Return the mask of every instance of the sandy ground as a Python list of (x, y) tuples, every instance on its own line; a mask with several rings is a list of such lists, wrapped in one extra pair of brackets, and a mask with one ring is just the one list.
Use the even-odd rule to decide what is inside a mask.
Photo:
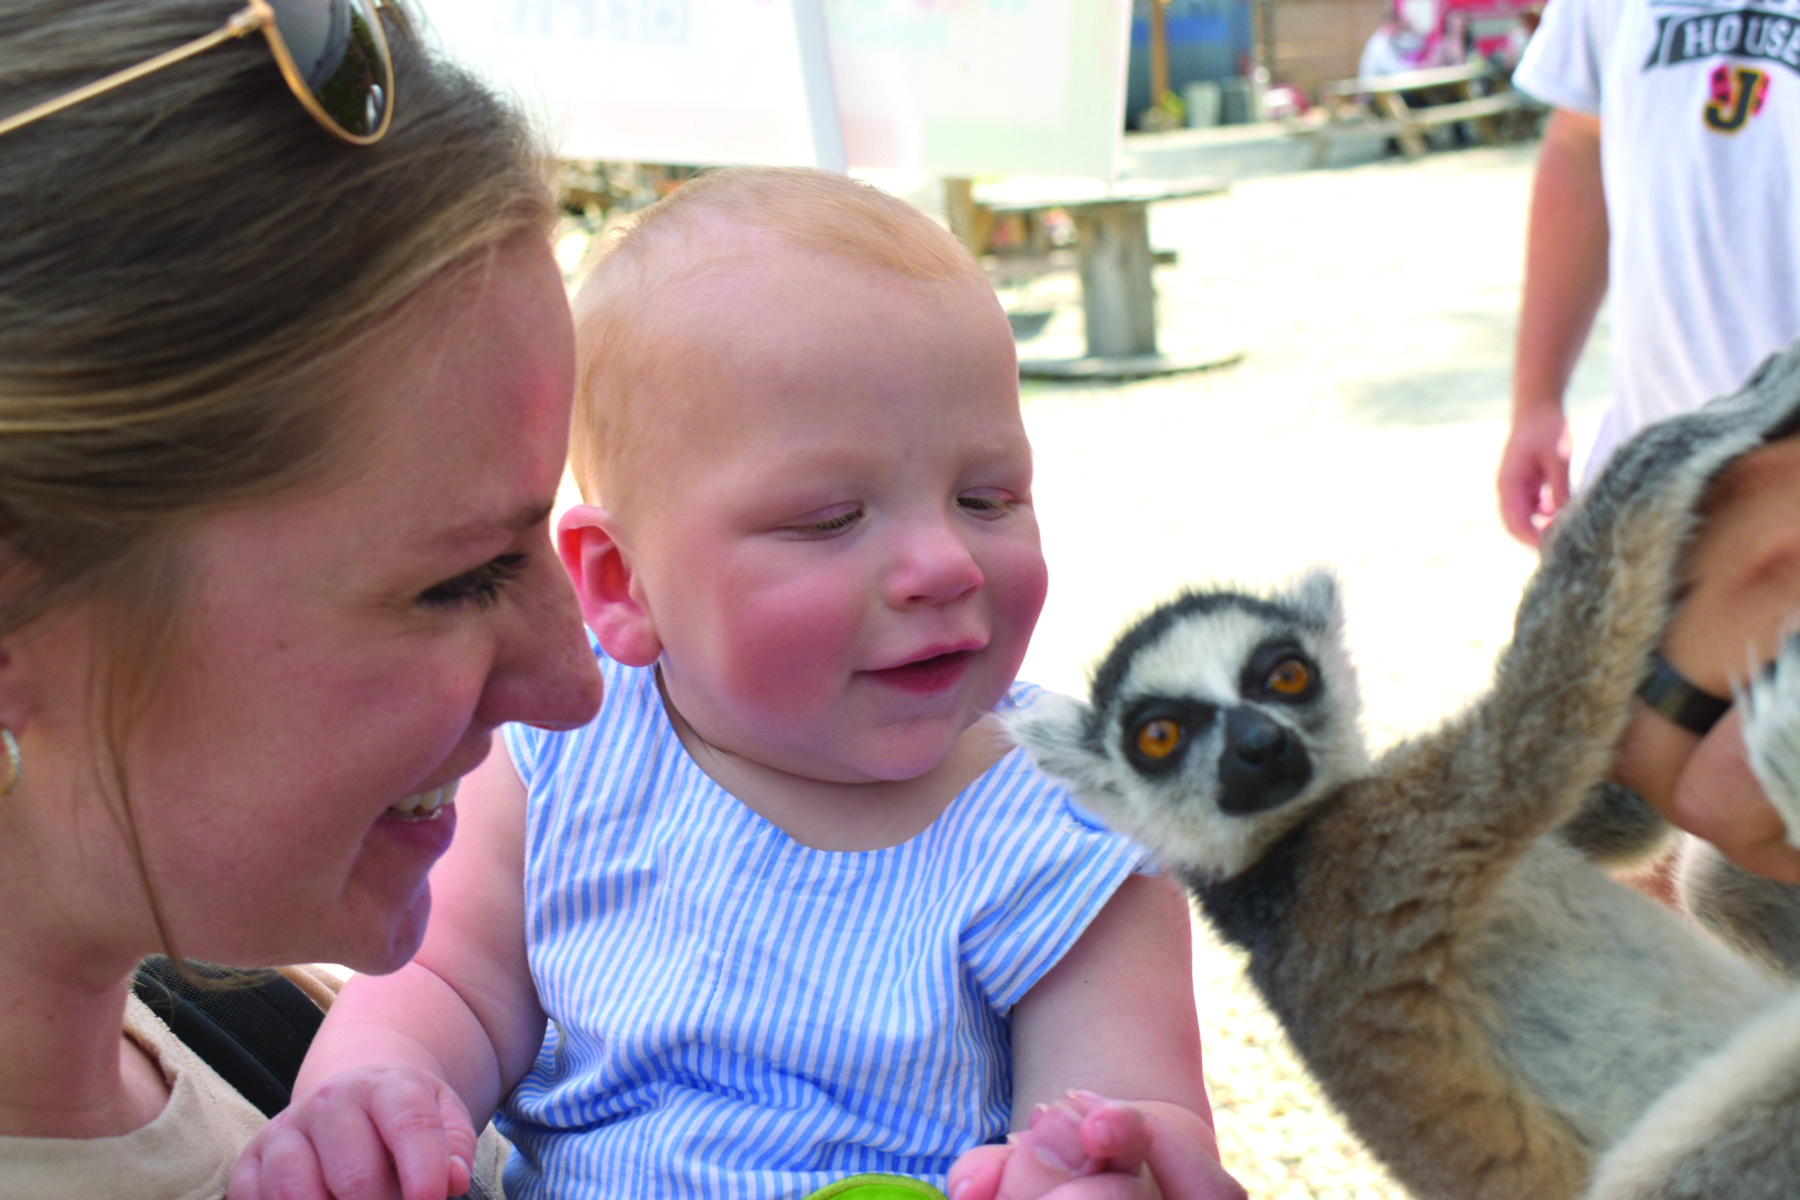
[[(1038, 456), (1037, 498), (1052, 575), (1051, 593), (1024, 675), (1060, 690), (1083, 691), (1086, 668), (1132, 615), (1187, 583), (1214, 580), (1266, 585), (1316, 563), (1340, 573), (1372, 744), (1429, 725), (1483, 685), (1534, 555), (1506, 537), (1495, 514), (1492, 475), (1506, 427), (1510, 365), (1534, 144), (1445, 152), (1415, 163), (1377, 158), (1316, 171), (1265, 170), (1277, 147), (1246, 145), (1240, 157), (1151, 156), (1141, 172), (1244, 168), (1228, 194), (1154, 207), (1151, 242), (1179, 256), (1157, 275), (1163, 348), (1241, 346), (1242, 362), (1213, 372), (1113, 385), (1026, 384), (1025, 416)], [(1297, 1065), (1277, 1025), (1243, 981), (1240, 960), (1197, 925), (1195, 971), (1213, 1102), (1225, 1161), (1256, 1197), (1374, 1198), (1406, 1195), (1373, 1165)], [(1024, 358), (1080, 352), (1079, 284), (1065, 273), (1001, 292), (1019, 327), (1042, 331), (1020, 343)], [(1572, 401), (1578, 439), (1590, 432), (1605, 394), (1604, 327), (1583, 361)]]

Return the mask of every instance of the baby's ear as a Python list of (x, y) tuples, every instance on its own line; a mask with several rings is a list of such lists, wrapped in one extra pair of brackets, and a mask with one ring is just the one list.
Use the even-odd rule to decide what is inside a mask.
[(604, 508), (583, 504), (570, 507), (558, 520), (556, 537), (559, 554), (575, 588), (583, 618), (609, 657), (627, 666), (649, 666), (659, 658), (661, 647), (650, 615), (635, 587), (631, 563), (616, 534), (616, 519)]

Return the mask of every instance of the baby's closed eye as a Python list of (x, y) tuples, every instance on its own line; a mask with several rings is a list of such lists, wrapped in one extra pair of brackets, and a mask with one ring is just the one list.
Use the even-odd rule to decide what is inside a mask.
[(1012, 512), (1017, 500), (1012, 494), (998, 489), (982, 489), (960, 494), (957, 501), (959, 507), (973, 516), (986, 519), (998, 518)]
[(843, 503), (805, 514), (782, 526), (782, 532), (805, 538), (827, 537), (848, 530), (863, 518), (864, 510), (860, 503)]

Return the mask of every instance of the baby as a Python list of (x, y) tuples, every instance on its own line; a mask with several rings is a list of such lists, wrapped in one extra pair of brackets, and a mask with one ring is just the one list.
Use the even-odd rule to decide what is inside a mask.
[(860, 1172), (915, 1176), (966, 1200), (1242, 1196), (1216, 1161), (1192, 995), (1187, 902), (1128, 843), (1093, 826), (1005, 740), (997, 714), (1032, 703), (1037, 691), (1014, 681), (1046, 591), (1011, 329), (978, 265), (950, 235), (901, 200), (824, 171), (743, 169), (704, 175), (645, 213), (588, 277), (576, 304), (581, 359), (572, 460), (585, 499), (559, 521), (559, 548), (600, 651), (608, 698), (597, 721), (570, 733), (511, 728), (454, 804), (464, 827), (434, 874), (435, 906), (420, 954), (396, 975), (350, 981), (313, 1046), (290, 1107), (246, 1154), (231, 1195), (372, 1195), (434, 1200), (467, 1186), (476, 1124), (491, 1114), (513, 1143), (507, 1197), (798, 1198)]

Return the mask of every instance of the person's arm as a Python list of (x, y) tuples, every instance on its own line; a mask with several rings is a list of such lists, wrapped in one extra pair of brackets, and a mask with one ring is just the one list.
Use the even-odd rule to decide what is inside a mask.
[(1525, 273), (1515, 355), (1511, 423), (1498, 470), (1497, 490), (1501, 517), (1510, 534), (1529, 545), (1538, 545), (1544, 525), (1567, 501), (1570, 489), (1570, 443), (1563, 396), (1607, 290), (1609, 228), (1600, 163), (1600, 123), (1597, 117), (1559, 108), (1550, 117), (1539, 156), (1528, 219)]
[[(1775, 655), (1781, 635), (1800, 615), (1800, 438), (1788, 437), (1752, 452), (1731, 465), (1710, 488), (1685, 573), (1687, 588), (1671, 619), (1661, 650), (1666, 660), (1695, 686), (1723, 699)], [(1800, 883), (1800, 852), (1787, 843), (1785, 823), (1767, 801), (1746, 764), (1739, 714), (1730, 711), (1704, 738), (1678, 726), (1639, 703), (1612, 776), (1635, 790), (1675, 825), (1716, 844), (1725, 855), (1747, 870), (1787, 883)]]
[(1127, 880), (1066, 956), (1037, 983), (1012, 1012), (1014, 1143), (980, 1148), (960, 1158), (949, 1179), (955, 1200), (1155, 1200), (1240, 1200), (1245, 1192), (1220, 1166), (1203, 1075), (1192, 984), (1190, 909), (1181, 888), (1168, 878), (1135, 876)]
[(293, 1102), (252, 1141), (233, 1176), (229, 1200), (269, 1197), (351, 1200), (437, 1200), (467, 1190), (477, 1131), (534, 1061), (546, 1027), (526, 959), (523, 889), (525, 790), (506, 751), (498, 746), (460, 786), (455, 806), (459, 826), (451, 848), (431, 872), (433, 909), (424, 942), (413, 960), (391, 976), (357, 976), (346, 982), (307, 1054), (295, 1086)]

